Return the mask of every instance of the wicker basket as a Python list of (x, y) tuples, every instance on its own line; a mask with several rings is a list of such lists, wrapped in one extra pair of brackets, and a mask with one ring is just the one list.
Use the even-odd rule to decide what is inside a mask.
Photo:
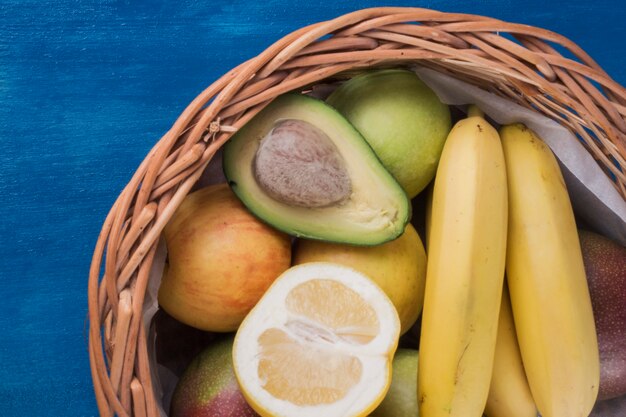
[[(212, 157), (230, 136), (275, 97), (287, 91), (303, 89), (345, 71), (375, 66), (416, 63), (447, 73), (542, 113), (568, 128), (580, 138), (588, 151), (613, 181), (622, 198), (626, 198), (626, 176), (619, 167), (626, 167), (626, 90), (614, 81), (579, 47), (564, 37), (546, 30), (474, 15), (454, 14), (414, 8), (378, 8), (362, 10), (300, 29), (278, 41), (258, 56), (236, 67), (216, 81), (191, 102), (164, 137), (151, 150), (109, 212), (96, 245), (90, 272), (88, 291), (89, 311), (89, 351), (94, 388), (101, 416), (158, 415), (148, 359), (146, 330), (142, 324), (142, 308), (149, 276), (161, 230), (210, 162)], [(559, 51), (565, 50), (575, 58), (564, 57)]]

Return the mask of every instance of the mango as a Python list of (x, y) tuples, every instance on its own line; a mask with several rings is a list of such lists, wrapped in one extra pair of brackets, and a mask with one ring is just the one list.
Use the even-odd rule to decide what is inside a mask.
[(257, 417), (258, 415), (246, 402), (240, 390), (233, 370), (232, 359), (233, 338), (231, 334), (220, 340), (211, 344), (197, 356), (193, 360), (180, 378), (173, 394), (170, 410), (170, 417)]

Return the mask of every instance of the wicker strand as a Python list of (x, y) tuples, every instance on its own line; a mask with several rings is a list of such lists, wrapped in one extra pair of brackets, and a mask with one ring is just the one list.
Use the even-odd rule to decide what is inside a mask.
[(135, 377), (131, 383), (130, 388), (132, 393), (133, 407), (133, 415), (136, 417), (146, 417), (146, 409), (145, 396), (143, 388), (141, 382)]
[[(136, 364), (138, 383), (139, 381), (140, 386), (144, 388), (144, 392), (153, 392), (152, 379), (150, 372), (147, 349), (146, 330), (142, 325), (138, 337), (137, 364)], [(144, 394), (145, 407), (147, 416), (158, 416), (157, 405), (153, 395), (149, 395), (147, 396)]]
[(115, 327), (114, 346), (114, 352), (111, 365), (110, 377), (111, 379), (111, 384), (115, 392), (119, 392), (119, 388), (122, 372), (122, 367), (124, 359), (124, 349), (115, 349), (116, 346), (127, 346), (128, 332), (132, 313), (131, 306), (131, 294), (128, 288), (120, 292), (120, 301), (118, 304), (117, 322)]

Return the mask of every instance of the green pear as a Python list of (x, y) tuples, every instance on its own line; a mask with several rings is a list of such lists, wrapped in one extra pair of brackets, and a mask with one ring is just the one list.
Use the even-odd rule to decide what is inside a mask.
[(396, 351), (392, 365), (392, 379), (390, 387), (385, 397), (379, 406), (370, 415), (370, 417), (418, 417), (417, 384), (418, 350), (412, 349), (401, 348)]
[(365, 72), (352, 78), (340, 86), (328, 97), (327, 102), (334, 107), (361, 133), (385, 167), (395, 178), (411, 199), (421, 192), (434, 177), (444, 144), (451, 127), (451, 115), (449, 107), (440, 101), (435, 93), (411, 71), (399, 69), (384, 69)]

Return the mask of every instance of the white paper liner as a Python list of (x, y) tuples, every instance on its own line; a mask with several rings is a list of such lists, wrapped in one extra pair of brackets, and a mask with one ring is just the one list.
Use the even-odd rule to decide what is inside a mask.
[[(626, 204), (599, 166), (579, 142), (574, 135), (554, 121), (503, 98), (439, 72), (418, 66), (415, 71), (420, 78), (435, 91), (441, 101), (449, 105), (458, 106), (472, 104), (478, 105), (484, 113), (500, 125), (518, 122), (524, 123), (539, 135), (551, 148), (560, 162), (571, 199), (576, 213), (582, 217), (598, 232), (612, 238), (626, 246)], [(167, 253), (165, 245), (161, 238), (152, 266), (144, 304), (144, 325), (148, 330), (147, 343), (153, 387), (161, 416), (166, 417), (172, 394), (178, 380), (177, 376), (166, 367), (156, 362), (156, 333), (153, 320), (158, 308), (157, 297)], [(194, 189), (225, 181), (221, 161), (221, 152), (219, 150)]]

